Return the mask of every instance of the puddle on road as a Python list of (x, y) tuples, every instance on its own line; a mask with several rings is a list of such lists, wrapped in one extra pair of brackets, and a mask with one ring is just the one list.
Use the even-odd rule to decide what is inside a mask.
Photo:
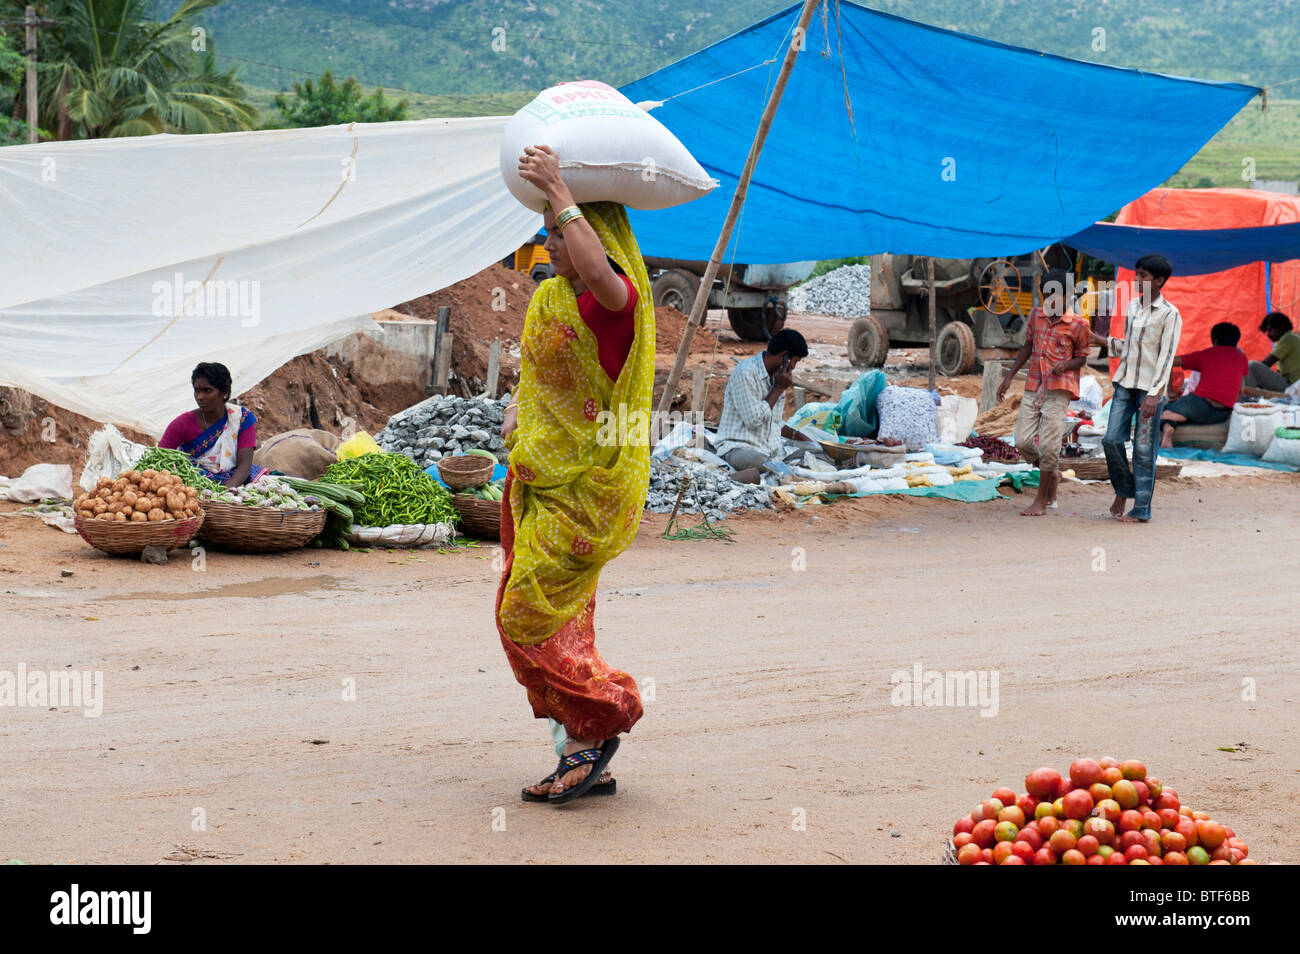
[(311, 577), (291, 577), (269, 578), (243, 583), (229, 584), (209, 589), (190, 591), (162, 591), (142, 592), (98, 597), (93, 601), (124, 601), (128, 600), (179, 601), (216, 598), (262, 598), (309, 593), (314, 591), (353, 590), (360, 588), (353, 583), (331, 575), (320, 575)]

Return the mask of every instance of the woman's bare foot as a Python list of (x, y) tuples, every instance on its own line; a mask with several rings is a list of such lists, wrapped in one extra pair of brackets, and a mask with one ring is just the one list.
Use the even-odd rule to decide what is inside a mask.
[(1040, 516), (1046, 514), (1046, 504), (1036, 499), (1030, 506), (1019, 512), (1023, 516)]
[(1125, 505), (1127, 498), (1116, 496), (1108, 512), (1114, 517), (1119, 518), (1123, 517)]
[(1120, 522), (1129, 523), (1143, 523), (1147, 521), (1134, 517), (1131, 513), (1118, 515), (1116, 519)]
[[(592, 766), (588, 764), (584, 764), (565, 773), (550, 786), (550, 794), (557, 795), (568, 789), (581, 783), (590, 773)], [(566, 756), (589, 749), (599, 748), (603, 740), (577, 740), (569, 739), (566, 744), (564, 752)]]

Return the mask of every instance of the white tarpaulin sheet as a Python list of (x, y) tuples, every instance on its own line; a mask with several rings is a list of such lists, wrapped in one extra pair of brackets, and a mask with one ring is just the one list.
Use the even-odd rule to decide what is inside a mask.
[(540, 228), (540, 218), (511, 197), (498, 172), (498, 149), (507, 116), (191, 136), (161, 136), (26, 145), (0, 148), (0, 384), (24, 388), (63, 408), (159, 436), (172, 418), (194, 405), (189, 373), (199, 361), (219, 361), (230, 367), (238, 396), (290, 359), (374, 324), (368, 315), (467, 278), (513, 251)]

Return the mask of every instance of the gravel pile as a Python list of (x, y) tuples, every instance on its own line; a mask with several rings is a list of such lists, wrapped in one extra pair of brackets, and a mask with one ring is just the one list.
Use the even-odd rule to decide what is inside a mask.
[(671, 458), (664, 461), (652, 459), (651, 476), (645, 509), (658, 513), (671, 512), (684, 478), (691, 477), (695, 483), (685, 491), (678, 513), (705, 514), (712, 520), (724, 519), (731, 512), (743, 509), (771, 509), (768, 490), (760, 486), (733, 482), (727, 475), (712, 470), (702, 464), (677, 458)]
[(375, 439), (384, 450), (403, 454), (414, 459), (423, 469), (431, 466), (444, 456), (450, 456), (476, 448), (493, 451), (503, 464), (508, 459), (500, 433), (504, 409), (509, 400), (508, 395), (496, 400), (445, 395), (433, 397), (393, 415)]
[(792, 312), (854, 317), (870, 314), (870, 266), (866, 264), (843, 266), (791, 289), (788, 294), (788, 309)]

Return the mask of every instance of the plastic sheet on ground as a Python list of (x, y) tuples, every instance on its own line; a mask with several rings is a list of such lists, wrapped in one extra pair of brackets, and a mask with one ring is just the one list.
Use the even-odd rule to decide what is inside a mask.
[(1297, 472), (1297, 467), (1281, 463), (1267, 462), (1248, 454), (1228, 453), (1207, 449), (1188, 447), (1175, 447), (1159, 449), (1159, 458), (1177, 461), (1210, 462), (1221, 466), (1218, 470), (1204, 468), (1198, 469), (1191, 465), (1186, 465), (1180, 476), (1224, 476), (1241, 473), (1234, 468), (1259, 468), (1290, 472)]
[(860, 497), (889, 494), (948, 499), (970, 503), (991, 501), (1003, 497), (997, 490), (1003, 483), (1010, 483), (1017, 492), (1026, 486), (1038, 487), (1038, 470), (1029, 472), (1009, 474), (984, 480), (966, 480), (939, 487), (914, 487), (903, 490), (870, 491), (865, 493), (834, 495), (828, 494), (826, 498), (832, 500), (841, 497)]

